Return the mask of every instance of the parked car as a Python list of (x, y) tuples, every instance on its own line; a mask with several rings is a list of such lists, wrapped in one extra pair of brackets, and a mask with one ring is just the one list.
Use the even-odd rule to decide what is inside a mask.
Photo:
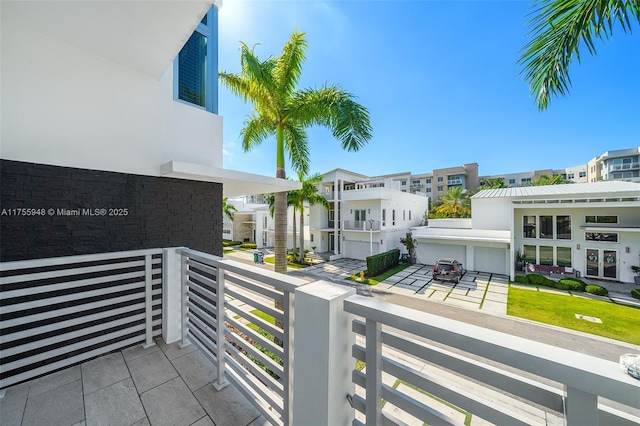
[(456, 260), (451, 258), (440, 258), (436, 263), (433, 268), (432, 276), (434, 280), (449, 281), (456, 283), (458, 283), (464, 272), (462, 264)]

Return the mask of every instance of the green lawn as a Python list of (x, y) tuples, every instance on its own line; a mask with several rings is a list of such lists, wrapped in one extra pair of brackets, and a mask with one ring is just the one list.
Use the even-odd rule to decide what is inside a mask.
[[(288, 268), (297, 269), (303, 269), (307, 267), (309, 265), (303, 265), (296, 263), (291, 262), (287, 262), (287, 266)], [(267, 256), (263, 258), (263, 259), (265, 263), (274, 264), (275, 264), (275, 256)]]
[[(507, 311), (508, 315), (527, 319), (631, 343), (640, 345), (640, 309), (608, 302), (580, 297), (552, 294), (509, 287)], [(596, 317), (602, 320), (602, 324), (592, 322), (576, 318), (575, 314)]]
[[(377, 276), (373, 277), (365, 278), (364, 281), (356, 280), (354, 281), (351, 276), (345, 279), (363, 284), (376, 285), (393, 275), (405, 269), (412, 265), (408, 263), (404, 263), (397, 266)], [(356, 277), (360, 277), (358, 273), (355, 273)]]

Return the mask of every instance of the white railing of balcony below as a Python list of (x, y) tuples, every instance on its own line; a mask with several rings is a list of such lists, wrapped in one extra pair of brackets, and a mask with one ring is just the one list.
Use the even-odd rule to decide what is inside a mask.
[[(360, 389), (353, 397), (353, 405), (360, 414), (353, 425), (405, 424), (383, 409), (382, 401), (394, 406), (401, 412), (429, 424), (457, 424), (456, 420), (441, 409), (433, 408), (444, 404), (429, 404), (424, 400), (437, 401), (495, 424), (533, 424), (536, 420), (507, 404), (499, 404), (499, 398), (491, 396), (495, 389), (510, 394), (528, 404), (541, 406), (545, 411), (558, 413), (568, 426), (582, 426), (602, 424), (631, 425), (640, 421), (640, 417), (629, 413), (640, 408), (640, 382), (620, 370), (617, 363), (421, 312), (361, 296), (352, 296), (344, 301), (345, 311), (366, 319), (353, 321), (353, 329), (364, 343), (353, 345), (353, 357), (366, 362), (366, 373), (353, 369), (353, 381)], [(474, 380), (469, 386), (457, 386), (443, 378), (450, 373)], [(434, 370), (412, 366), (411, 358), (434, 365)], [(628, 407), (626, 411), (606, 405), (598, 398), (603, 398)], [(413, 393), (386, 383), (404, 383)], [(382, 382), (382, 373), (392, 377)], [(402, 354), (400, 360), (389, 353)], [(543, 379), (554, 384), (541, 384)], [(417, 398), (421, 393), (429, 398)]]
[(380, 221), (374, 220), (376, 221), (371, 222), (368, 220), (362, 221), (358, 221), (345, 220), (343, 223), (343, 230), (356, 230), (369, 231), (371, 230), (376, 231), (380, 230)]
[(182, 345), (193, 344), (201, 350), (217, 368), (216, 388), (221, 389), (231, 382), (273, 424), (291, 424), (292, 370), (294, 290), (307, 282), (303, 280), (211, 255), (187, 249), (181, 249), (182, 298)]
[(0, 389), (139, 342), (148, 346), (153, 345), (153, 336), (162, 334), (162, 273), (163, 261), (161, 248), (8, 262), (0, 263), (1, 336), (0, 365)]
[(334, 195), (335, 197), (336, 192), (332, 191), (326, 191), (321, 193), (328, 201), (334, 200)]

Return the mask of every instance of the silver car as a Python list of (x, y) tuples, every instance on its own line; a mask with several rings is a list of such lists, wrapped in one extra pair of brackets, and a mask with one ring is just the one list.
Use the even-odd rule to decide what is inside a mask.
[(454, 259), (450, 258), (440, 258), (436, 263), (433, 268), (432, 276), (434, 280), (449, 281), (456, 283), (460, 282), (460, 279), (464, 273), (464, 270), (461, 263)]

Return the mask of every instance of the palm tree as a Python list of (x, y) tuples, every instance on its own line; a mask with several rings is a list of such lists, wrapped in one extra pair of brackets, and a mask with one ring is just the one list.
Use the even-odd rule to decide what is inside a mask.
[(481, 178), (480, 181), (480, 185), (478, 189), (478, 190), (491, 189), (496, 189), (507, 188), (507, 186), (504, 182), (504, 178), (500, 177), (498, 178)]
[(322, 175), (316, 174), (306, 178), (301, 172), (298, 175), (299, 180), (302, 184), (302, 188), (296, 191), (298, 200), (298, 208), (300, 212), (300, 247), (299, 262), (303, 264), (304, 260), (304, 203), (306, 202), (310, 206), (316, 205), (318, 204), (323, 206), (328, 210), (330, 206), (328, 201), (322, 194), (318, 193), (318, 185), (322, 179)]
[(595, 55), (594, 37), (603, 40), (612, 36), (614, 26), (617, 22), (623, 31), (631, 33), (633, 20), (640, 23), (640, 2), (636, 0), (535, 0), (532, 12), (533, 17), (528, 23), (531, 29), (529, 35), (534, 37), (523, 49), (519, 62), (523, 69), (522, 73), (530, 85), (530, 89), (540, 111), (547, 108), (550, 96), (567, 95), (571, 84), (568, 67), (575, 56), (580, 63), (579, 47), (583, 43), (591, 55)]
[(225, 216), (231, 221), (233, 221), (233, 215), (236, 211), (237, 213), (237, 208), (233, 205), (228, 203), (228, 197), (224, 197), (222, 203), (222, 209), (224, 216)]
[[(338, 86), (329, 85), (316, 89), (295, 89), (301, 74), (307, 44), (304, 33), (294, 31), (279, 57), (270, 57), (262, 62), (246, 44), (241, 43), (241, 70), (239, 74), (219, 72), (220, 82), (234, 93), (253, 105), (253, 111), (246, 120), (241, 135), (244, 150), (249, 151), (271, 136), (276, 136), (276, 177), (285, 179), (285, 152), (288, 152), (293, 170), (307, 174), (309, 166), (309, 146), (306, 129), (314, 124), (329, 128), (345, 150), (357, 151), (372, 138), (368, 110), (354, 101), (354, 97)], [(286, 273), (286, 193), (275, 193), (275, 271)]]
[(440, 217), (450, 217), (455, 218), (466, 217), (470, 217), (471, 211), (470, 199), (465, 189), (459, 185), (448, 189), (446, 193), (440, 198), (440, 203), (435, 210)]
[(560, 174), (556, 174), (551, 177), (543, 174), (538, 178), (532, 181), (528, 186), (540, 186), (553, 185), (564, 184), (569, 183)]

